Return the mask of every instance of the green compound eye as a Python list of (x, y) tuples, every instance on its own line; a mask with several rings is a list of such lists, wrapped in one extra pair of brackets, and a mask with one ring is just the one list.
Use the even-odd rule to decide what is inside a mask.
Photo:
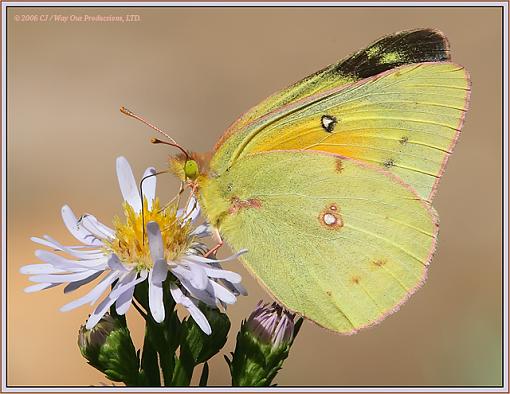
[(199, 170), (197, 162), (193, 160), (187, 160), (185, 163), (184, 168), (184, 172), (186, 177), (192, 179), (196, 179), (199, 173)]

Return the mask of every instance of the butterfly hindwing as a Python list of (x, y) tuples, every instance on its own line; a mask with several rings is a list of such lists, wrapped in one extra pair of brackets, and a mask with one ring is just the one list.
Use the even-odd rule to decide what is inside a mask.
[(208, 218), (220, 231), (228, 243), (235, 249), (248, 248), (248, 253), (241, 258), (255, 275), (281, 303), (313, 320), (322, 326), (343, 333), (352, 333), (361, 328), (375, 323), (393, 311), (423, 283), (436, 240), (437, 222), (433, 209), (397, 178), (386, 172), (350, 159), (326, 153), (306, 151), (273, 151), (248, 155), (233, 164), (229, 171), (215, 178), (210, 178), (202, 185), (201, 204)]

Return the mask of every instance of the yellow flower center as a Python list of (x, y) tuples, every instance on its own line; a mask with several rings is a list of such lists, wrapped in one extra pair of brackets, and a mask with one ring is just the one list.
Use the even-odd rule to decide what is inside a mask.
[(153, 202), (152, 207), (149, 211), (148, 207), (147, 200), (144, 201), (144, 214), (137, 213), (128, 203), (124, 202), (123, 207), (125, 218), (124, 222), (120, 217), (115, 217), (113, 222), (115, 231), (115, 239), (105, 242), (107, 252), (115, 253), (123, 263), (134, 265), (138, 271), (152, 268), (153, 264), (150, 253), (147, 231), (143, 231), (143, 223), (154, 221), (158, 223), (161, 231), (163, 241), (164, 255), (167, 260), (175, 260), (187, 250), (193, 241), (191, 234), (191, 225), (189, 221), (183, 225), (181, 219), (177, 217), (177, 204), (171, 204), (161, 210), (158, 198), (156, 198)]

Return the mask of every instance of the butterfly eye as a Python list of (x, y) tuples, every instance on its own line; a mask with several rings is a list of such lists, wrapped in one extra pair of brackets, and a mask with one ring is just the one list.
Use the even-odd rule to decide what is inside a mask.
[(199, 174), (199, 170), (197, 162), (194, 160), (187, 160), (185, 163), (184, 168), (184, 172), (186, 177), (193, 180), (196, 179)]

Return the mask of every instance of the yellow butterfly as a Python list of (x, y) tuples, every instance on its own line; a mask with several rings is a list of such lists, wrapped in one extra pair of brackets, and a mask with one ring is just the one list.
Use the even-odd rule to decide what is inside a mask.
[(441, 32), (429, 28), (390, 34), (351, 56), (314, 74), (271, 96), (247, 112), (230, 127), (217, 144), (210, 160), (195, 154), (180, 155), (171, 159), (171, 170), (192, 188), (207, 218), (234, 250), (249, 249), (241, 259), (255, 276), (281, 304), (331, 330), (348, 334), (378, 322), (394, 311), (423, 284), (436, 244), (439, 220), (430, 203), (459, 134), (468, 105), (470, 88), (468, 73), (463, 67), (451, 63), (448, 42)]

